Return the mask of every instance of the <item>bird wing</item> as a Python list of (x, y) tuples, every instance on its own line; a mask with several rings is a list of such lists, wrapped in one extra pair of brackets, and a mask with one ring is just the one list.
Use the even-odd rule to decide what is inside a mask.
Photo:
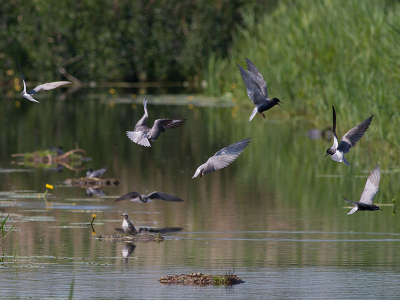
[(379, 189), (380, 177), (381, 177), (379, 164), (375, 166), (375, 167), (370, 174), (367, 180), (362, 194), (360, 200), (361, 203), (369, 204), (372, 205), (372, 202), (376, 194), (378, 193)]
[(257, 68), (249, 59), (245, 58), (246, 60), (247, 67), (248, 73), (256, 83), (258, 85), (262, 92), (265, 97), (268, 98), (267, 86), (265, 81), (263, 78), (263, 77)]
[(27, 94), (31, 94), (32, 95), (40, 91), (45, 90), (49, 90), (54, 89), (63, 85), (65, 85), (70, 83), (72, 82), (66, 81), (57, 81), (59, 82), (55, 82), (47, 83), (43, 84), (36, 87), (31, 91)]
[(249, 98), (250, 98), (255, 105), (258, 105), (263, 103), (267, 100), (266, 99), (257, 83), (255, 81), (249, 74), (249, 73), (242, 68), (239, 64), (237, 64), (240, 73), (247, 89), (247, 93)]
[(133, 142), (146, 147), (151, 147), (149, 140), (148, 140), (146, 131), (127, 131), (126, 133), (129, 139)]
[(354, 146), (357, 141), (360, 140), (366, 131), (368, 129), (374, 115), (371, 116), (359, 124), (355, 127), (351, 129), (343, 136), (339, 145), (338, 149), (342, 150), (343, 154), (349, 152), (349, 149)]
[(151, 139), (157, 139), (158, 136), (167, 129), (174, 129), (179, 127), (187, 120), (185, 119), (180, 119), (176, 120), (168, 119), (158, 119), (154, 122), (153, 126), (148, 133), (148, 138)]
[(211, 173), (219, 169), (225, 168), (237, 158), (244, 150), (249, 144), (251, 138), (247, 138), (222, 149), (215, 153), (215, 155), (209, 158), (204, 166), (203, 173)]
[(131, 192), (124, 195), (115, 200), (115, 202), (117, 201), (128, 200), (138, 198), (140, 198), (140, 194), (134, 191), (135, 192)]
[(214, 155), (215, 156), (230, 154), (236, 154), (238, 155), (249, 145), (250, 141), (251, 138), (247, 138), (242, 140), (228, 146), (216, 152)]
[(155, 128), (159, 129), (162, 132), (166, 130), (167, 129), (174, 129), (180, 127), (183, 123), (187, 121), (187, 119), (179, 119), (175, 120), (171, 119), (156, 119), (154, 123), (152, 129)]
[(202, 174), (211, 173), (219, 169), (221, 169), (226, 167), (236, 159), (239, 155), (240, 154), (231, 154), (229, 155), (224, 155), (214, 156), (210, 157), (204, 165), (203, 172), (204, 173)]
[(22, 70), (18, 61), (17, 62), (23, 81), (24, 89), (25, 94), (26, 92), (26, 84), (24, 76), (22, 72)]
[(169, 194), (161, 192), (159, 192), (155, 191), (148, 195), (148, 198), (151, 199), (155, 199), (167, 201), (174, 202), (183, 202), (183, 200), (176, 196)]
[(144, 114), (140, 120), (136, 123), (135, 128), (135, 129), (141, 126), (145, 126), (147, 127), (148, 112), (147, 111), (147, 101), (146, 97), (143, 101), (144, 110)]

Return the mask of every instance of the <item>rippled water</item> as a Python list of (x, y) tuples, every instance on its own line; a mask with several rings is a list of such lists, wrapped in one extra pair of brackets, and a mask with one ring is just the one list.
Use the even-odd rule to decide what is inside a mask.
[[(373, 136), (366, 137), (347, 155), (351, 168), (324, 158), (325, 152), (332, 142), (321, 140), (310, 140), (306, 134), (310, 128), (306, 119), (284, 120), (271, 109), (266, 120), (258, 116), (249, 124), (250, 107), (233, 108), (228, 103), (222, 107), (203, 107), (186, 105), (167, 104), (160, 96), (157, 102), (166, 105), (155, 105), (149, 95), (150, 124), (156, 118), (188, 118), (184, 127), (163, 133), (150, 149), (133, 144), (125, 135), (125, 130), (131, 130), (143, 113), (140, 96), (137, 101), (105, 94), (96, 97), (83, 93), (63, 102), (46, 99), (39, 105), (23, 102), (17, 108), (14, 101), (2, 100), (0, 131), (0, 205), (1, 219), (11, 211), (7, 225), (17, 227), (3, 242), (6, 263), (0, 264), (0, 298), (24, 299), (28, 297), (46, 299), (67, 298), (74, 277), (74, 299), (208, 299), (212, 298), (325, 299), (394, 299), (400, 292), (399, 279), (400, 222), (391, 201), (398, 196), (399, 168), (389, 162), (372, 160), (379, 155), (368, 145), (374, 140)], [(63, 146), (65, 151), (75, 148), (76, 144), (92, 158), (78, 172), (64, 168), (61, 172), (51, 172), (46, 169), (11, 164), (11, 154), (31, 152), (53, 146)], [(125, 211), (137, 227), (182, 227), (183, 231), (167, 235), (164, 242), (135, 243), (129, 250), (124, 244), (100, 241), (94, 238), (103, 235), (116, 234)], [(230, 288), (213, 286), (201, 287), (161, 284), (157, 281), (161, 276), (195, 272), (224, 273), (232, 270), (246, 282)], [(191, 178), (199, 165), (221, 148), (251, 135), (252, 143), (231, 166), (198, 179)], [(379, 162), (383, 171), (380, 190), (375, 200), (384, 211), (362, 212), (347, 216), (349, 209), (341, 196), (358, 201), (370, 170)], [(105, 177), (119, 179), (119, 186), (104, 188), (105, 196), (88, 196), (84, 188), (66, 186), (65, 179), (83, 177), (87, 168), (97, 169), (107, 167)], [(151, 203), (113, 202), (117, 197), (131, 191), (149, 193), (156, 190), (178, 195), (185, 203), (167, 203), (157, 200)], [(54, 185), (46, 200), (37, 196), (46, 190), (45, 183)], [(89, 223), (94, 212), (97, 216), (93, 236)], [(133, 250), (129, 258), (123, 258), (123, 251)]]

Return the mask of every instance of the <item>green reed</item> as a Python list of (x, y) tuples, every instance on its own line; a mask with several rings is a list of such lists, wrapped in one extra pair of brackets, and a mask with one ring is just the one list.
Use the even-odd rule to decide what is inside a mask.
[(372, 114), (376, 114), (369, 133), (373, 132), (397, 155), (398, 138), (393, 126), (400, 120), (400, 83), (400, 4), (392, 1), (376, 0), (357, 1), (349, 0), (332, 0), (306, 1), (281, 1), (273, 13), (258, 18), (250, 11), (242, 13), (246, 24), (239, 29), (234, 38), (232, 50), (228, 58), (211, 57), (205, 74), (208, 84), (207, 90), (208, 94), (221, 95), (231, 91), (234, 101), (246, 105), (251, 105), (236, 65), (238, 63), (245, 67), (245, 56), (253, 61), (259, 69), (267, 83), (269, 96), (280, 98), (284, 103), (284, 109), (274, 108), (274, 114), (301, 115), (309, 117), (313, 125), (330, 124), (332, 117), (331, 104), (336, 107), (340, 123), (339, 134), (344, 134), (349, 127), (362, 121)]
[[(3, 247), (3, 243), (4, 239), (8, 236), (15, 227), (16, 226), (12, 226), (8, 232), (6, 234), (4, 229), (7, 219), (9, 218), (10, 212), (5, 219), (1, 222), (0, 226), (0, 230), (2, 234), (2, 243), (0, 245), (2, 249)], [(0, 262), (4, 262), (5, 256), (6, 256), (3, 250), (3, 255), (4, 256), (0, 257)], [(16, 252), (14, 255), (14, 259), (16, 256)]]

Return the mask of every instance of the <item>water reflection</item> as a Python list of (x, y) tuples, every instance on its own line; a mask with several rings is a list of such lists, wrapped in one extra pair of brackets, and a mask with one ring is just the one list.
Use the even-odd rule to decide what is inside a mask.
[[(399, 173), (396, 164), (370, 145), (376, 138), (370, 131), (349, 154), (352, 164), (351, 169), (324, 158), (327, 143), (322, 139), (311, 140), (306, 136), (309, 128), (306, 120), (281, 121), (279, 116), (247, 122), (252, 108), (240, 107), (233, 119), (231, 107), (194, 107), (170, 105), (152, 105), (152, 115), (176, 118), (184, 115), (188, 120), (178, 133), (155, 143), (149, 149), (133, 143), (124, 134), (143, 114), (141, 106), (133, 107), (130, 102), (120, 102), (106, 94), (95, 96), (77, 92), (77, 98), (62, 102), (42, 101), (40, 108), (22, 103), (20, 109), (3, 99), (0, 114), (0, 148), (0, 189), (0, 213), (7, 213), (12, 209), (9, 224), (17, 226), (4, 243), (4, 253), (16, 253), (21, 262), (9, 262), (1, 272), (2, 297), (52, 297), (51, 290), (68, 293), (71, 275), (76, 278), (75, 298), (87, 298), (104, 288), (104, 280), (109, 284), (103, 298), (129, 298), (134, 293), (139, 298), (187, 298), (188, 287), (163, 287), (156, 282), (160, 276), (195, 272), (214, 273), (234, 267), (247, 284), (234, 288), (234, 297), (246, 299), (251, 295), (273, 298), (307, 298), (312, 294), (319, 298), (363, 298), (387, 299), (400, 292), (398, 283), (400, 271), (398, 258), (400, 223), (390, 208), (376, 214), (368, 212), (347, 216), (341, 193), (351, 199), (358, 198), (372, 167), (370, 161), (379, 162), (382, 170), (380, 190), (375, 199), (378, 205), (393, 205), (392, 199), (398, 194)], [(107, 177), (117, 179), (120, 184), (95, 186), (61, 184), (68, 179), (81, 179), (79, 172), (64, 168), (63, 172), (48, 172), (44, 169), (10, 164), (11, 154), (37, 151), (51, 145), (62, 145), (69, 150), (77, 144), (92, 158), (92, 168), (108, 167)], [(133, 223), (140, 228), (185, 228), (166, 236), (163, 243), (141, 243), (134, 250), (136, 259), (127, 265), (120, 259), (124, 244), (98, 242), (86, 225), (96, 213), (95, 236), (113, 234), (122, 222), (120, 215), (127, 212)], [(208, 158), (213, 149), (220, 149), (246, 136), (252, 136), (252, 142), (233, 165), (198, 180), (191, 179), (194, 170)], [(133, 191), (165, 191), (184, 199), (183, 203), (156, 201), (143, 205), (126, 201), (115, 204), (115, 198)], [(203, 289), (190, 289), (192, 298), (232, 297), (221, 289), (211, 287)], [(40, 197), (47, 183), (55, 186), (47, 200), (49, 205)], [(90, 197), (84, 193), (90, 188), (102, 190), (106, 195)], [(388, 287), (380, 294), (381, 286)], [(107, 103), (114, 99), (114, 107)], [(368, 277), (371, 284), (364, 286)], [(363, 290), (353, 288), (364, 285)]]
[(124, 259), (123, 258), (124, 263), (128, 263), (128, 259), (132, 254), (134, 250), (136, 247), (137, 246), (132, 243), (124, 243), (122, 249), (122, 255)]

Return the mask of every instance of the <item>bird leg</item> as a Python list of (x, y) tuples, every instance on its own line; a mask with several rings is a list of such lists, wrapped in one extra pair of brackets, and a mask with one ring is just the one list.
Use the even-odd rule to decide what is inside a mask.
[(263, 116), (264, 120), (266, 118), (264, 113), (262, 112), (259, 113)]

